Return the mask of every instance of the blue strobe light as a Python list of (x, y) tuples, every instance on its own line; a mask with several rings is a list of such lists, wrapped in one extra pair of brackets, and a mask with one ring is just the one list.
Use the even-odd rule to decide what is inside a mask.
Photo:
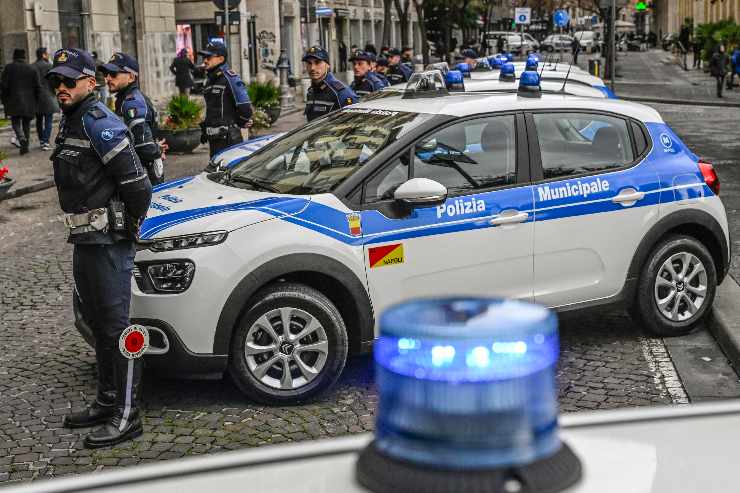
[(525, 65), (525, 70), (530, 71), (536, 71), (538, 66), (539, 61), (538, 58), (530, 55), (527, 59)]
[(464, 78), (470, 78), (471, 68), (471, 66), (467, 63), (458, 63), (455, 68), (456, 70), (460, 71), (463, 75)]
[(521, 74), (518, 90), (519, 96), (532, 97), (541, 97), (541, 92), (540, 79), (539, 74), (535, 71), (526, 71)]
[(460, 71), (456, 70), (451, 70), (446, 73), (445, 77), (445, 81), (448, 91), (460, 91), (464, 92), (465, 90), (463, 75)]
[(532, 462), (555, 453), (561, 446), (557, 433), (557, 396), (554, 376), (558, 353), (557, 321), (554, 315), (542, 307), (516, 301), (477, 299), (443, 299), (418, 301), (399, 305), (387, 311), (381, 318), (381, 335), (374, 348), (380, 403), (377, 421), (377, 448), (391, 457), (434, 466), (470, 469), (510, 466)]
[(502, 65), (501, 70), (499, 76), (499, 81), (505, 81), (512, 82), (516, 80), (515, 67), (513, 63), (507, 62)]

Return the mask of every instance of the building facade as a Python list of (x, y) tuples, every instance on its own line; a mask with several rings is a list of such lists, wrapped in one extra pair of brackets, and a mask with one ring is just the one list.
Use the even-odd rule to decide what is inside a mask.
[(24, 49), (32, 62), (36, 48), (46, 46), (51, 53), (60, 48), (79, 48), (96, 52), (101, 61), (107, 61), (115, 51), (124, 51), (137, 56), (141, 69), (141, 85), (154, 99), (171, 94), (174, 90), (174, 83), (168, 69), (175, 52), (175, 0), (0, 0), (0, 64), (10, 63), (14, 49)]

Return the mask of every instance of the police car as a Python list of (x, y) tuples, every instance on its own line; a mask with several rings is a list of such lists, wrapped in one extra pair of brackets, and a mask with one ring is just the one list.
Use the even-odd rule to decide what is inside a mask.
[(686, 334), (703, 319), (728, 268), (729, 246), (726, 213), (718, 196), (720, 183), (713, 169), (687, 148), (654, 109), (636, 103), (538, 92), (536, 85), (520, 88), (520, 93), (448, 93), (438, 71), (415, 74), (406, 93), (349, 106), (275, 139), (236, 165), (157, 186), (136, 256), (131, 318), (150, 329), (149, 365), (184, 376), (230, 374), (245, 395), (264, 403), (293, 403), (317, 396), (335, 383), (349, 355), (370, 349), (375, 337), (376, 315), (402, 299), (442, 295), (499, 296), (528, 300), (564, 311), (615, 302), (624, 303), (639, 323), (658, 335)]

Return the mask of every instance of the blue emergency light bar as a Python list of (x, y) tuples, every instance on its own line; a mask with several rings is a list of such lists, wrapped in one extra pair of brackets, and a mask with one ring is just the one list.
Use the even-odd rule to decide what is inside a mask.
[(499, 81), (505, 81), (512, 82), (516, 80), (515, 67), (513, 63), (507, 62), (502, 65), (501, 70), (499, 76)]
[(525, 70), (529, 71), (533, 70), (536, 71), (538, 66), (539, 61), (537, 57), (534, 57), (530, 55), (527, 59), (525, 65)]
[(490, 66), (492, 67), (492, 69), (496, 70), (500, 69), (504, 62), (502, 60), (499, 54), (495, 56), (492, 56), (488, 58)]
[(520, 96), (529, 97), (541, 97), (541, 92), (540, 77), (537, 71), (526, 71), (521, 74), (519, 82), (518, 93)]
[(457, 70), (449, 70), (445, 75), (445, 80), (446, 86), (449, 91), (459, 91), (464, 92), (465, 90), (463, 74)]
[(471, 68), (469, 64), (467, 63), (458, 63), (455, 68), (456, 70), (460, 71), (463, 75), (464, 78), (470, 78)]

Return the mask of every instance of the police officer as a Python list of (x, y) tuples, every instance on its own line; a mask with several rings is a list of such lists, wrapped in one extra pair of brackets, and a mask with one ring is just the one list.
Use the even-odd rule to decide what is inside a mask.
[(210, 157), (227, 147), (242, 142), (241, 128), (251, 125), (252, 108), (245, 84), (237, 73), (230, 69), (226, 61), (227, 51), (225, 45), (219, 41), (210, 41), (205, 50), (197, 51), (204, 59), (203, 65), (207, 72), (207, 77), (203, 93), (206, 104), (206, 115), (204, 121), (201, 125), (202, 130), (201, 143), (209, 143)]
[(155, 133), (158, 127), (156, 111), (151, 103), (141, 91), (138, 85), (138, 78), (139, 66), (136, 59), (124, 53), (114, 53), (109, 63), (101, 65), (98, 70), (104, 74), (106, 83), (111, 93), (116, 94), (115, 103), (115, 113), (122, 118), (132, 135), (134, 148), (141, 162), (147, 170), (151, 184), (156, 185), (164, 182), (163, 148), (155, 141)]
[(388, 62), (387, 58), (383, 57), (377, 57), (373, 63), (373, 69), (376, 75), (386, 87), (390, 85), (390, 82), (387, 77), (388, 67)]
[(412, 74), (412, 71), (406, 66), (400, 63), (401, 57), (401, 53), (397, 48), (388, 49), (388, 68), (387, 77), (391, 85), (407, 82)]
[(140, 357), (146, 349), (144, 344), (128, 344), (127, 333), (136, 332), (144, 342), (147, 338), (145, 329), (129, 325), (129, 310), (135, 239), (140, 221), (145, 215), (151, 199), (151, 184), (130, 140), (127, 126), (95, 96), (95, 63), (90, 53), (75, 49), (61, 49), (54, 54), (53, 67), (46, 75), (63, 111), (63, 118), (51, 158), (60, 203), (69, 231), (68, 241), (74, 245), (73, 268), (76, 294), (79, 298), (84, 319), (89, 322), (94, 333), (98, 375), (96, 399), (83, 411), (66, 415), (63, 425), (72, 429), (102, 424), (85, 438), (85, 446), (92, 448), (107, 446), (126, 441), (142, 434), (139, 402), (143, 361)]
[(330, 69), (328, 53), (322, 47), (315, 46), (308, 49), (302, 58), (306, 70), (311, 80), (311, 84), (307, 91), (306, 104), (304, 114), (309, 122), (317, 118), (348, 105), (356, 103), (359, 99), (355, 93), (343, 83), (335, 78)]
[(351, 89), (361, 98), (371, 93), (382, 89), (385, 85), (370, 68), (374, 57), (372, 54), (359, 50), (354, 53), (350, 59), (353, 65), (354, 79), (351, 85)]

